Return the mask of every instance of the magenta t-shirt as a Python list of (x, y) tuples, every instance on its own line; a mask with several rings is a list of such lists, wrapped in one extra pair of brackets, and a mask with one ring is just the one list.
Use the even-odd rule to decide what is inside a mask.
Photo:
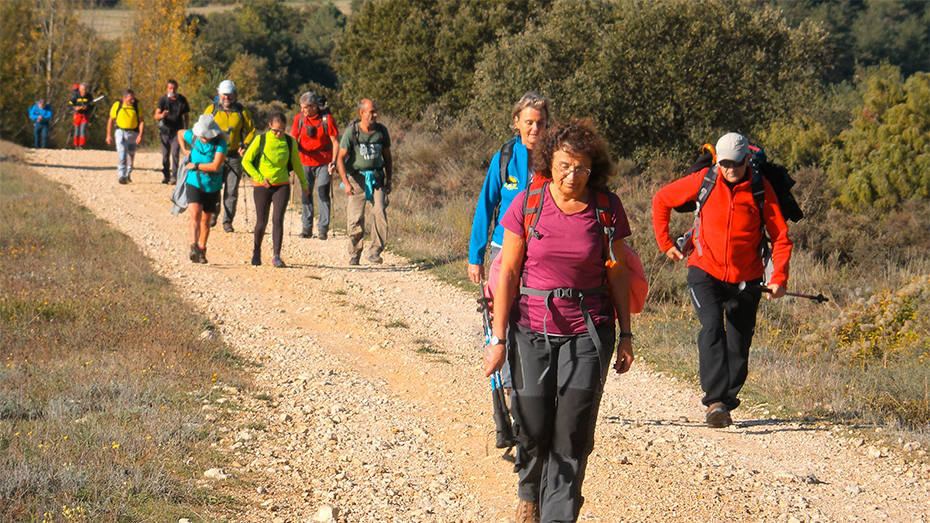
[[(595, 194), (591, 192), (591, 200), (586, 208), (574, 214), (565, 214), (555, 205), (547, 185), (543, 193), (543, 203), (536, 229), (539, 235), (528, 242), (525, 262), (521, 273), (523, 286), (543, 290), (565, 287), (580, 289), (594, 288), (606, 284), (603, 227), (596, 217)], [(543, 322), (545, 317), (547, 332), (558, 335), (573, 335), (587, 332), (578, 298), (553, 298), (551, 309), (547, 311), (544, 297), (521, 295), (511, 311), (511, 322), (538, 332), (544, 332)], [(524, 212), (525, 190), (516, 196), (501, 222), (506, 229), (521, 236), (524, 235)], [(585, 305), (597, 325), (614, 320), (613, 308), (606, 294), (585, 297)], [(609, 192), (612, 222), (615, 228), (614, 239), (625, 238), (632, 233), (619, 196)]]

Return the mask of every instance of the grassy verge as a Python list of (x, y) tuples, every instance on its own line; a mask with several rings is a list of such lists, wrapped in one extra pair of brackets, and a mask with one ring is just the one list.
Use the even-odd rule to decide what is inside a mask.
[(217, 338), (200, 335), (213, 327), (176, 297), (168, 281), (157, 275), (134, 244), (71, 200), (58, 185), (49, 182), (3, 152), (0, 163), (0, 387), (0, 513), (11, 520), (84, 518), (89, 520), (142, 519), (176, 520), (180, 517), (205, 517), (235, 502), (193, 482), (215, 461), (209, 443), (215, 436), (211, 418), (200, 410), (200, 403), (211, 395), (218, 381), (238, 384), (242, 379), (238, 363)]

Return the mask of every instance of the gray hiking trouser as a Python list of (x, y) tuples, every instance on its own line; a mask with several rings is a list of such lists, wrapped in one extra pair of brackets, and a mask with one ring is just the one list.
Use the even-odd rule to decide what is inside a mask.
[(118, 164), (117, 169), (119, 178), (121, 179), (130, 177), (132, 171), (135, 153), (137, 145), (136, 140), (138, 136), (138, 132), (136, 131), (117, 128), (114, 133), (114, 137), (118, 158)]
[(314, 213), (314, 205), (313, 198), (315, 189), (319, 206), (319, 219), (317, 227), (318, 234), (328, 234), (331, 210), (330, 189), (331, 178), (327, 164), (319, 166), (302, 166), (311, 192), (306, 195), (302, 194), (302, 232), (312, 232)]
[(236, 213), (239, 185), (242, 174), (242, 159), (239, 157), (227, 157), (226, 162), (227, 166), (224, 169), (223, 217), (223, 224), (232, 224)]
[(594, 433), (600, 401), (614, 346), (615, 326), (612, 322), (596, 327), (603, 353), (599, 353), (589, 333), (567, 336), (549, 335), (551, 352), (546, 350), (544, 334), (513, 324), (509, 328), (510, 360), (513, 381), (512, 412), (518, 444), (515, 468), (519, 476), (518, 495), (521, 500), (540, 504), (541, 521), (576, 521), (583, 501), (581, 490), (588, 457), (593, 449)]
[[(362, 241), (364, 234), (365, 219), (364, 219), (366, 199), (365, 200), (364, 177), (356, 173), (352, 173), (347, 176), (353, 191), (352, 195), (347, 196), (347, 233), (350, 239), (349, 252), (350, 256), (360, 256), (362, 251)], [(377, 186), (373, 191), (372, 213), (373, 225), (371, 229), (371, 243), (369, 247), (369, 258), (379, 256), (383, 250), (385, 245), (387, 234), (386, 208), (388, 204), (388, 197), (381, 186)]]

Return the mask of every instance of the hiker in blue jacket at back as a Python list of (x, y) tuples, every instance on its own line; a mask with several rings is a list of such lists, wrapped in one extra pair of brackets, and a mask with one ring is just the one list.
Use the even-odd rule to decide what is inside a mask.
[[(527, 91), (513, 107), (510, 126), (519, 135), (507, 142), (492, 158), (475, 211), (469, 248), (467, 273), (471, 281), (478, 285), (485, 279), (484, 262), (488, 241), (488, 232), (493, 220), (493, 231), (490, 238), (491, 250), (488, 260), (493, 260), (500, 250), (503, 242), (504, 229), (499, 223), (516, 195), (527, 187), (535, 171), (531, 164), (531, 150), (544, 133), (550, 117), (548, 100), (534, 91)], [(512, 387), (509, 365), (504, 364), (501, 370), (502, 385), (507, 391)], [(502, 177), (502, 163), (504, 172)]]
[[(488, 241), (488, 231), (493, 219), (493, 232), (490, 239), (491, 245), (490, 261), (499, 252), (503, 239), (503, 229), (499, 223), (515, 195), (526, 188), (533, 172), (529, 153), (547, 126), (549, 115), (548, 101), (536, 92), (529, 91), (513, 106), (511, 127), (519, 135), (508, 141), (492, 158), (476, 208), (472, 228), (468, 257), (468, 275), (473, 283), (478, 284), (484, 279), (484, 259)], [(501, 175), (501, 164), (502, 156), (506, 164), (506, 182)]]
[(29, 118), (33, 121), (34, 127), (34, 144), (36, 149), (41, 148), (46, 148), (50, 124), (53, 114), (52, 110), (46, 103), (44, 99), (39, 99), (29, 110)]

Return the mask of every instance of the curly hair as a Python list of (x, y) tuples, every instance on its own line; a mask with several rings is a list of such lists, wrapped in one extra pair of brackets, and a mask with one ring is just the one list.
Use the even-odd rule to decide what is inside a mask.
[(607, 181), (614, 173), (615, 168), (609, 157), (607, 143), (595, 129), (590, 119), (574, 119), (566, 123), (559, 123), (547, 130), (538, 144), (533, 150), (533, 165), (538, 167), (535, 175), (552, 180), (552, 159), (556, 151), (563, 150), (586, 156), (591, 160), (591, 172), (587, 184), (591, 187), (603, 190), (607, 190)]

